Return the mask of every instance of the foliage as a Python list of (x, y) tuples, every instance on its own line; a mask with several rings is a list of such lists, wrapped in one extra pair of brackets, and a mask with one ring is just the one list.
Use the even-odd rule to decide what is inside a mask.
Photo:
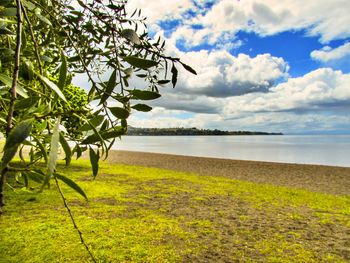
[[(50, 178), (63, 179), (55, 175), (55, 169), (59, 146), (63, 149), (67, 165), (75, 154), (78, 159), (84, 151), (89, 151), (94, 177), (98, 172), (98, 161), (102, 158), (107, 158), (109, 150), (116, 139), (127, 132), (127, 120), (132, 110), (143, 111), (151, 111), (151, 107), (141, 102), (160, 98), (159, 87), (171, 82), (174, 87), (177, 81), (178, 71), (176, 66), (180, 64), (188, 71), (195, 74), (193, 69), (176, 58), (164, 55), (164, 43), (159, 39), (154, 42), (148, 34), (144, 19), (139, 8), (130, 15), (126, 12), (126, 1), (118, 0), (103, 1), (99, 0), (72, 1), (64, 0), (5, 0), (0, 2), (0, 131), (7, 139), (2, 158), (1, 175), (1, 193), (0, 200), (2, 201), (6, 172), (15, 171), (28, 180), (42, 181), (42, 187), (49, 184)], [(72, 85), (72, 79), (78, 75), (88, 81), (88, 86), (79, 87)], [(11, 167), (10, 162), (18, 150), (22, 161), (22, 168)], [(46, 163), (46, 169), (39, 169), (34, 165), (41, 161)], [(26, 129), (15, 129), (24, 125)]]

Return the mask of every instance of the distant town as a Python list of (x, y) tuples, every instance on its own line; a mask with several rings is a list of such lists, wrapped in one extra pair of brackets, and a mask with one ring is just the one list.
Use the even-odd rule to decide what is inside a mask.
[(219, 135), (235, 135), (233, 136), (240, 135), (283, 135), (283, 133), (273, 133), (253, 131), (224, 131), (216, 129), (213, 130), (209, 129), (199, 129), (194, 127), (192, 128), (185, 128), (181, 127), (177, 128), (137, 128), (129, 126), (128, 129), (127, 135), (134, 136), (171, 136), (169, 135), (178, 136), (187, 136), (214, 135), (218, 136)]

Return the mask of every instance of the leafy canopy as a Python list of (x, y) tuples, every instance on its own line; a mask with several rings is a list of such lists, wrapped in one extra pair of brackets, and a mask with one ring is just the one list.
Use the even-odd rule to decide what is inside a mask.
[[(97, 176), (99, 159), (108, 157), (108, 152), (116, 139), (127, 132), (127, 120), (133, 110), (147, 112), (153, 109), (146, 102), (160, 97), (159, 86), (170, 83), (175, 87), (178, 75), (177, 65), (181, 65), (188, 71), (195, 74), (193, 69), (176, 58), (164, 55), (164, 41), (151, 39), (140, 10), (135, 10), (131, 15), (126, 12), (127, 1), (111, 0), (107, 1), (95, 0), (76, 1), (60, 0), (1, 0), (0, 5), (0, 132), (6, 136), (6, 142), (2, 156), (1, 169), (1, 177), (2, 185), (7, 172), (15, 172), (18, 183), (28, 186), (30, 180), (42, 183), (41, 189), (48, 185), (52, 177), (63, 181), (85, 197), (85, 193), (71, 180), (55, 172), (59, 149), (63, 150), (66, 164), (70, 163), (73, 156), (80, 158), (85, 150), (89, 152), (93, 176)], [(72, 84), (72, 80), (78, 74), (87, 80), (88, 86), (78, 87)], [(11, 161), (18, 151), (23, 165), (20, 169), (12, 166)], [(134, 83), (144, 83), (139, 86), (129, 85), (131, 79), (140, 79)], [(35, 164), (44, 160), (46, 168), (41, 169)]]

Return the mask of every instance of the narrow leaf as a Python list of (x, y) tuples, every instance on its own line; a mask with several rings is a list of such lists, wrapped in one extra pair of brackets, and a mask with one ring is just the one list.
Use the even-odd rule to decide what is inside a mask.
[(48, 163), (48, 159), (47, 152), (45, 146), (41, 143), (39, 139), (33, 136), (33, 138), (40, 150), (41, 154), (44, 159), (46, 165)]
[(171, 71), (172, 75), (172, 79), (173, 89), (176, 85), (178, 76), (178, 71), (176, 67), (175, 68), (175, 64), (173, 64), (172, 67)]
[(21, 143), (29, 136), (30, 132), (31, 132), (33, 119), (29, 119), (24, 121), (23, 121), (16, 125), (10, 132), (8, 136), (4, 147), (4, 151), (1, 162), (1, 170), (3, 170), (8, 165), (15, 155)]
[(33, 106), (39, 101), (40, 97), (33, 96), (25, 99), (17, 100), (16, 99), (15, 106), (15, 110), (22, 110), (31, 108)]
[(34, 120), (35, 119), (31, 118), (23, 121), (14, 126), (10, 133), (9, 134), (5, 144), (4, 149), (5, 150), (14, 146), (17, 145), (21, 144), (29, 135), (32, 129), (32, 124)]
[(67, 102), (67, 101), (64, 95), (57, 85), (45, 77), (41, 75), (38, 75), (38, 76), (43, 83), (51, 89), (65, 102)]
[(161, 85), (167, 84), (171, 81), (169, 80), (159, 80), (157, 83)]
[(58, 86), (62, 91), (64, 87), (66, 82), (67, 72), (67, 61), (65, 56), (62, 50), (61, 52), (61, 57), (62, 63), (60, 67), (59, 75), (59, 79)]
[[(0, 35), (15, 35), (15, 33), (14, 33), (10, 30), (6, 28), (0, 28)], [(1, 24), (1, 19), (0, 22)]]
[(117, 73), (116, 70), (114, 70), (111, 75), (108, 82), (104, 92), (101, 98), (100, 103), (101, 104), (102, 104), (108, 99), (116, 85), (116, 77)]
[(134, 97), (134, 99), (147, 100), (153, 100), (158, 98), (162, 96), (160, 94), (156, 92), (143, 90), (139, 90), (135, 89), (135, 90), (130, 91), (130, 95), (131, 93)]
[(123, 108), (119, 107), (110, 107), (109, 109), (114, 116), (119, 119), (127, 119), (130, 113), (129, 111)]
[(59, 137), (60, 143), (65, 153), (65, 161), (67, 166), (70, 165), (71, 161), (72, 153), (71, 149), (62, 132), (60, 132), (60, 139)]
[(17, 22), (13, 20), (11, 20), (0, 18), (0, 23), (3, 23), (16, 24)]
[(183, 67), (188, 71), (195, 75), (197, 75), (196, 71), (188, 65), (184, 64), (185, 63), (180, 62)]
[(48, 19), (44, 16), (38, 13), (34, 14), (43, 22), (50, 26), (52, 26), (52, 24), (49, 19)]
[(131, 107), (131, 108), (135, 109), (135, 110), (144, 112), (148, 112), (152, 110), (152, 107), (149, 106), (145, 104), (137, 104)]
[(92, 129), (91, 125), (96, 128), (103, 122), (104, 118), (105, 117), (101, 115), (97, 115), (97, 116), (90, 120), (90, 121), (79, 128), (79, 131), (87, 131)]
[[(11, 78), (4, 74), (0, 73), (0, 81), (4, 83), (6, 86), (11, 87), (12, 85), (12, 80), (13, 82), (12, 78)], [(28, 98), (27, 92), (17, 83), (16, 93), (17, 93), (21, 96), (25, 98)]]
[(45, 176), (43, 174), (33, 171), (29, 171), (31, 172), (25, 172), (26, 176), (31, 180), (41, 184), (44, 182)]
[(15, 8), (6, 8), (0, 11), (0, 16), (16, 16), (17, 14), (17, 9)]
[(124, 61), (128, 62), (131, 65), (137, 68), (146, 69), (153, 67), (158, 65), (158, 62), (156, 61), (145, 59), (140, 58), (133, 56), (126, 56), (125, 58), (124, 56)]
[(54, 173), (54, 175), (55, 177), (63, 182), (82, 196), (87, 200), (88, 200), (87, 196), (80, 186), (72, 180), (69, 178), (63, 175), (58, 173)]
[(125, 134), (126, 130), (122, 127), (114, 127), (107, 131), (102, 132), (99, 137), (97, 134), (93, 134), (84, 139), (81, 143), (84, 144), (90, 144), (95, 143), (101, 140), (101, 138), (104, 140), (115, 139), (113, 138), (119, 137)]
[(40, 191), (42, 191), (44, 188), (49, 182), (56, 168), (57, 159), (58, 157), (59, 137), (60, 116), (57, 120), (53, 130), (51, 141), (51, 145), (48, 160), (47, 167), (47, 171), (44, 183), (43, 184)]
[(99, 153), (98, 149), (96, 154), (95, 152), (90, 146), (89, 148), (90, 162), (92, 166), (93, 177), (95, 178), (97, 176), (99, 167)]

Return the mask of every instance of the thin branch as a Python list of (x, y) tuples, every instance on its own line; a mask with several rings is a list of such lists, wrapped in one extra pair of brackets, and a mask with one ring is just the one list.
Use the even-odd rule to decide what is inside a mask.
[[(17, 38), (15, 54), (14, 68), (12, 80), (12, 85), (10, 91), (11, 94), (9, 110), (7, 114), (7, 118), (6, 120), (7, 124), (6, 131), (6, 137), (7, 137), (12, 128), (13, 115), (14, 111), (14, 106), (17, 96), (16, 92), (19, 72), (20, 56), (21, 46), (22, 38), (21, 40), (22, 25), (21, 2), (21, 0), (16, 0), (17, 8), (17, 34), (16, 36)], [(2, 214), (2, 208), (5, 204), (4, 199), (4, 195), (6, 179), (6, 175), (8, 170), (5, 166), (0, 172), (0, 214)]]
[(30, 34), (32, 38), (34, 45), (35, 53), (37, 60), (39, 68), (40, 75), (43, 75), (42, 67), (41, 62), (39, 50), (39, 46), (36, 39), (34, 34), (32, 25), (27, 14), (26, 10), (23, 5), (22, 7), (22, 11), (24, 15), (24, 17), (28, 25), (30, 32)]
[(12, 128), (12, 122), (14, 110), (14, 106), (17, 96), (16, 92), (18, 79), (19, 72), (20, 56), (22, 37), (21, 39), (22, 26), (23, 20), (22, 22), (21, 1), (22, 0), (16, 0), (17, 8), (17, 30), (16, 41), (17, 39), (15, 54), (15, 61), (13, 74), (12, 81), (12, 86), (10, 90), (11, 95), (9, 111), (7, 117), (6, 137), (7, 137)]
[(63, 201), (65, 207), (70, 217), (74, 227), (78, 233), (81, 242), (84, 246), (86, 250), (89, 254), (91, 258), (94, 263), (98, 263), (97, 262), (94, 256), (90, 250), (88, 246), (84, 240), (83, 237), (82, 233), (78, 227), (76, 223), (72, 213), (65, 197), (59, 185), (58, 181), (56, 177), (54, 177), (56, 185)]

